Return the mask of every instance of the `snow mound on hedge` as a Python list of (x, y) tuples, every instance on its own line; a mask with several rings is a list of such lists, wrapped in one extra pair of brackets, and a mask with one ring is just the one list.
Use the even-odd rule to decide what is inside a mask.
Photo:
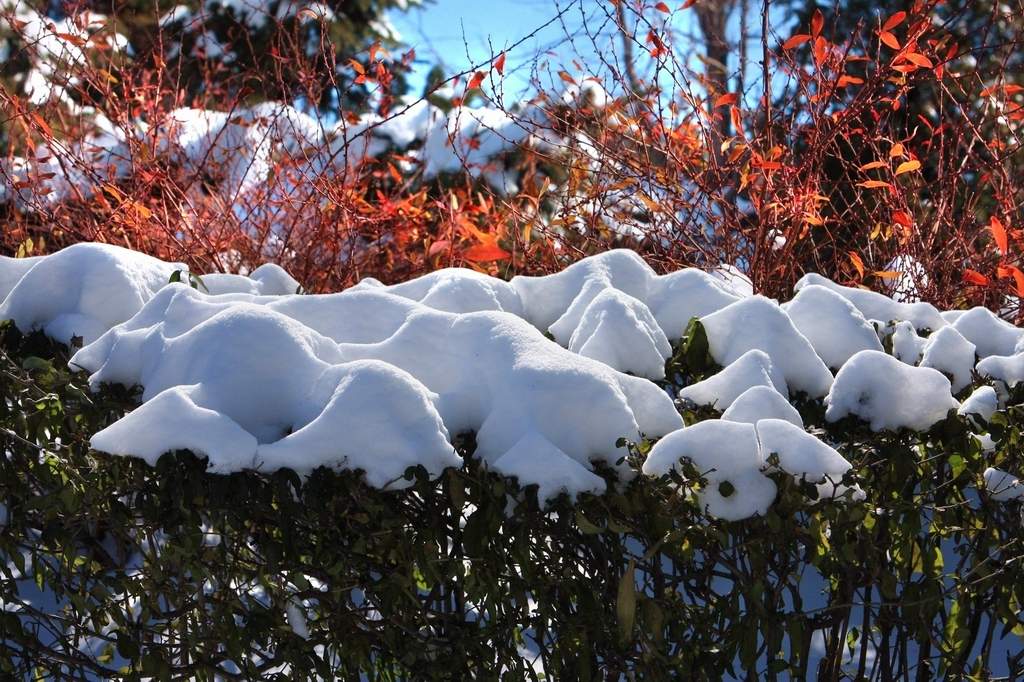
[(1001, 502), (1020, 500), (1024, 501), (1024, 482), (1005, 471), (989, 467), (983, 474), (987, 491), (993, 500)]
[(865, 350), (854, 355), (840, 370), (826, 399), (826, 420), (833, 422), (851, 414), (869, 422), (873, 431), (907, 428), (923, 432), (945, 417), (949, 410), (960, 408), (960, 403), (952, 396), (950, 380), (935, 369), (910, 366), (889, 355), (877, 351)]
[(952, 392), (957, 393), (970, 385), (975, 362), (976, 346), (965, 338), (954, 326), (948, 326), (940, 329), (929, 336), (923, 348), (923, 355), (919, 365), (936, 369), (952, 377)]
[[(213, 471), (290, 467), (305, 473), (319, 466), (360, 470), (374, 487), (398, 486), (409, 466), (421, 466), (432, 476), (461, 463), (452, 444), (459, 434), (475, 433), (478, 457), (493, 470), (536, 488), (540, 501), (606, 490), (599, 466), (628, 479), (634, 474), (615, 441), (665, 437), (655, 445), (643, 471), (669, 471), (681, 457), (714, 470), (717, 484), (699, 492), (708, 513), (730, 519), (763, 512), (775, 497), (765, 458), (776, 453), (780, 470), (818, 484), (820, 496), (848, 491), (839, 481), (850, 465), (831, 447), (806, 431), (789, 395), (823, 398), (829, 423), (853, 414), (876, 430), (905, 428), (924, 431), (955, 409), (981, 429), (1024, 376), (1024, 332), (982, 309), (939, 312), (928, 304), (898, 302), (877, 293), (841, 286), (813, 274), (803, 277), (792, 300), (781, 306), (740, 286), (734, 269), (722, 268), (722, 279), (691, 268), (660, 276), (635, 253), (621, 249), (586, 258), (553, 275), (502, 280), (464, 269), (448, 269), (388, 287), (372, 279), (340, 294), (298, 295), (299, 283), (274, 264), (245, 275), (203, 275), (194, 288), (168, 282), (176, 269), (188, 281), (185, 266), (103, 244), (79, 244), (52, 255), (27, 259), (0, 258), (0, 316), (26, 331), (40, 329), (57, 340), (86, 339), (70, 364), (88, 370), (93, 388), (105, 382), (143, 386), (143, 405), (94, 437), (95, 448), (154, 460), (169, 450), (186, 449), (207, 455)], [(689, 386), (663, 382), (665, 361), (693, 318), (698, 319), (719, 372)], [(725, 412), (715, 425), (683, 427), (669, 393)], [(891, 334), (892, 355), (883, 352), (879, 334)], [(962, 405), (952, 396), (973, 386), (974, 390)], [(978, 376), (990, 378), (996, 387), (978, 385)], [(815, 414), (814, 406), (801, 403), (803, 414)]]
[(549, 331), (564, 345), (578, 325), (588, 305), (603, 289), (615, 289), (641, 302), (648, 308), (667, 338), (674, 340), (681, 337), (690, 319), (703, 316), (720, 309), (739, 299), (720, 281), (700, 270), (686, 269), (660, 276), (635, 252), (620, 249), (606, 252), (584, 259), (555, 274), (537, 277), (516, 276), (510, 282), (518, 292), (523, 303), (526, 319), (543, 331)]
[(682, 472), (680, 464), (683, 459), (690, 461), (707, 483), (698, 493), (699, 505), (710, 515), (723, 520), (740, 520), (755, 515), (764, 515), (774, 500), (777, 490), (775, 483), (762, 473), (765, 463), (754, 425), (718, 420), (706, 420), (669, 434), (653, 447), (643, 465), (643, 473), (650, 476), (664, 476), (674, 468)]
[(741, 422), (753, 424), (766, 419), (779, 419), (784, 420), (798, 427), (803, 428), (804, 424), (799, 412), (776, 390), (770, 386), (761, 385), (751, 387), (734, 400), (721, 416), (722, 420)]
[[(601, 461), (627, 479), (633, 474), (614, 447), (617, 438), (659, 437), (683, 425), (668, 396), (652, 382), (622, 373), (561, 348), (520, 318), (503, 312), (447, 313), (374, 289), (319, 296), (209, 296), (185, 286), (171, 286), (160, 292), (133, 318), (77, 353), (70, 362), (91, 372), (90, 383), (142, 384), (144, 404), (121, 421), (135, 420), (134, 429), (159, 420), (170, 399), (156, 400), (170, 391), (178, 394), (172, 403), (209, 419), (187, 404), (213, 411), (236, 424), (258, 442), (256, 451), (213, 460), (227, 448), (200, 447), (217, 470), (290, 467), (304, 472), (321, 465), (363, 470), (373, 486), (395, 480), (409, 465), (422, 464), (432, 476), (458, 463), (448, 435), (476, 432), (477, 456), (500, 471), (519, 476), (522, 485), (541, 485), (541, 501), (558, 493), (602, 492), (605, 482), (593, 474), (593, 461)], [(126, 455), (145, 445), (144, 457), (158, 456), (154, 442), (120, 441), (102, 431), (93, 446)], [(170, 429), (163, 451), (184, 447)], [(538, 465), (538, 444), (542, 444), (544, 466)]]
[(748, 351), (715, 375), (681, 389), (677, 395), (682, 399), (689, 400), (699, 405), (708, 405), (720, 410), (727, 410), (739, 397), (755, 387), (764, 387), (771, 388), (782, 395), (788, 392), (785, 376), (773, 365), (771, 358), (764, 352), (756, 349)]
[(807, 285), (819, 285), (830, 289), (852, 303), (866, 319), (879, 321), (884, 324), (896, 320), (910, 321), (917, 329), (926, 329), (937, 330), (946, 324), (938, 310), (930, 304), (921, 302), (913, 303), (903, 303), (878, 292), (839, 285), (816, 273), (809, 273), (800, 279), (793, 288), (798, 292)]
[(882, 346), (873, 327), (852, 303), (827, 287), (816, 284), (811, 284), (801, 288), (793, 299), (782, 306), (799, 332), (805, 336), (821, 359), (831, 368), (839, 368), (856, 353), (862, 350), (882, 350)]
[(815, 352), (809, 341), (799, 332), (783, 309), (775, 302), (761, 296), (753, 296), (739, 301), (700, 319), (707, 335), (710, 354), (718, 364), (726, 366), (737, 360), (750, 350), (761, 350), (769, 356), (773, 365), (779, 368), (790, 390), (803, 392), (814, 398), (826, 395), (832, 383), (832, 374)]
[(0, 320), (12, 320), (22, 332), (40, 329), (51, 337), (67, 345), (75, 335), (89, 343), (111, 327), (133, 316), (154, 293), (165, 285), (175, 270), (186, 270), (185, 265), (168, 263), (149, 256), (113, 245), (81, 242), (50, 255), (33, 260), (28, 268), (14, 259), (5, 259), (0, 265), (5, 273), (4, 279), (13, 279), (12, 273), (20, 276), (0, 304)]

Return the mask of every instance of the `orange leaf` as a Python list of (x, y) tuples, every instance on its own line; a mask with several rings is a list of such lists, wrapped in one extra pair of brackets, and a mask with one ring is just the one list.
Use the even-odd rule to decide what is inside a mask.
[(863, 262), (859, 255), (854, 251), (849, 251), (848, 255), (851, 262), (857, 271), (860, 277), (863, 277), (865, 270)]
[(924, 68), (932, 68), (933, 64), (930, 59), (919, 53), (913, 52), (909, 52), (904, 55), (905, 59), (918, 66)]
[(900, 164), (897, 168), (895, 174), (897, 176), (906, 173), (912, 172), (920, 169), (921, 163), (917, 160), (911, 160)]
[(466, 93), (474, 89), (478, 88), (485, 78), (485, 74), (482, 72), (475, 72), (467, 84)]
[(881, 161), (876, 161), (860, 166), (858, 170), (865, 171), (885, 167), (887, 167), (888, 163)]
[(824, 18), (820, 10), (816, 9), (812, 17), (811, 28), (812, 26), (812, 35), (816, 37), (820, 35), (823, 28)]
[(913, 227), (913, 222), (910, 216), (906, 213), (902, 211), (894, 211), (892, 215), (892, 220), (897, 224), (909, 231)]
[(905, 152), (905, 147), (900, 143), (896, 143), (891, 149), (889, 155), (890, 158), (894, 158), (898, 157), (903, 156)]
[(738, 99), (737, 93), (727, 93), (718, 97), (715, 102), (714, 107), (717, 108), (723, 106), (734, 104)]
[(1015, 281), (1016, 289), (1018, 296), (1024, 297), (1024, 272), (1023, 272), (1015, 266), (1009, 265), (1011, 266), (1000, 266), (997, 271), (997, 274), (1001, 277), (1012, 276)]
[(667, 14), (671, 12), (669, 8), (664, 2), (659, 2), (653, 7), (659, 11)]
[(889, 188), (891, 187), (890, 183), (882, 181), (874, 180), (869, 180), (857, 184), (857, 186), (863, 187), (868, 189), (885, 188)]
[(983, 275), (971, 269), (966, 269), (963, 274), (963, 280), (968, 283), (983, 286), (988, 286), (990, 283), (989, 279)]
[(1008, 239), (1005, 227), (997, 217), (993, 216), (990, 219), (990, 230), (992, 231), (993, 237), (1001, 254), (1005, 255), (1009, 252), (1008, 245)]
[(493, 68), (498, 71), (499, 75), (503, 75), (506, 57), (506, 54), (503, 52), (496, 58), (493, 64)]
[(480, 244), (469, 248), (463, 254), (465, 259), (476, 262), (483, 262), (509, 259), (512, 255), (497, 245)]
[(863, 84), (863, 79), (856, 77), (843, 74), (839, 79), (837, 83), (837, 87), (844, 87), (848, 85), (856, 85)]
[(884, 271), (876, 271), (872, 273), (876, 277), (883, 279), (895, 279), (900, 276), (900, 272), (889, 270)]
[(350, 59), (349, 64), (357, 74), (361, 75), (365, 75), (365, 70), (362, 64), (358, 62), (358, 61), (354, 59)]
[(565, 82), (574, 86), (576, 83), (572, 76), (564, 70), (558, 72), (559, 77)]
[(907, 13), (903, 11), (899, 11), (890, 16), (883, 25), (882, 30), (886, 31), (890, 31), (894, 28), (902, 23), (906, 19)]
[(900, 50), (901, 46), (897, 38), (891, 33), (887, 31), (880, 31), (879, 36), (880, 40), (886, 45), (895, 50)]
[(807, 42), (811, 39), (811, 36), (807, 34), (796, 34), (783, 43), (782, 48), (784, 50), (791, 50)]

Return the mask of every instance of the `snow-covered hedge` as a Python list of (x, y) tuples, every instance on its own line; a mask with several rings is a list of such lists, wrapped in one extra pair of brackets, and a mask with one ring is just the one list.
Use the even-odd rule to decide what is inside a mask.
[[(1024, 631), (1020, 456), (1024, 332), (983, 309), (943, 311), (807, 275), (782, 305), (723, 278), (690, 269), (659, 275), (631, 251), (612, 251), (584, 259), (553, 275), (502, 280), (455, 268), (389, 287), (370, 279), (340, 294), (306, 295), (285, 271), (270, 264), (247, 275), (190, 275), (183, 266), (104, 244), (79, 244), (47, 257), (0, 260), (0, 319), (6, 320), (4, 428), (10, 433), (1, 480), (6, 528), (0, 535), (11, 581), (1, 595), (23, 657), (75, 641), (75, 660), (147, 666), (140, 650), (177, 674), (203, 661), (175, 652), (175, 627), (208, 639), (217, 622), (181, 621), (186, 611), (251, 624), (236, 640), (203, 644), (206, 670), (266, 671), (284, 663), (303, 671), (435, 664), (439, 646), (463, 646), (465, 671), (520, 670), (534, 656), (553, 675), (583, 675), (584, 665), (622, 672), (652, 666), (719, 676), (732, 668), (799, 673), (820, 662), (826, 671), (882, 658), (876, 669), (897, 673), (906, 658), (960, 672), (976, 662), (993, 670), (1013, 670), (1012, 641)], [(52, 606), (74, 611), (73, 623), (43, 637), (26, 628), (51, 614), (25, 606), (32, 575)], [(80, 569), (112, 594), (76, 598), (66, 583)], [(268, 634), (273, 619), (291, 629)]]

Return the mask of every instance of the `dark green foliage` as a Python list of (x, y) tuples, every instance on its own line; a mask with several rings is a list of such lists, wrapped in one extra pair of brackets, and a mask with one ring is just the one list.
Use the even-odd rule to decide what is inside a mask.
[[(876, 642), (864, 676), (927, 679), (1021, 668), (1021, 651), (1024, 553), (1020, 505), (995, 503), (973, 491), (988, 464), (1020, 472), (1022, 411), (999, 413), (993, 431), (1003, 445), (995, 455), (984, 455), (962, 419), (952, 416), (926, 434), (874, 434), (857, 422), (831, 425), (829, 435), (855, 463), (856, 481), (868, 494), (864, 503), (810, 502), (807, 486), (776, 474), (780, 495), (767, 516), (734, 523), (711, 521), (677, 488), (697, 485), (696, 474), (659, 480), (638, 479), (605, 496), (560, 501), (546, 513), (538, 508), (535, 494), (484, 470), (472, 456), (472, 436), (458, 439), (467, 464), (433, 481), (410, 469), (407, 490), (381, 493), (351, 474), (321, 470), (305, 481), (293, 473), (214, 475), (191, 453), (169, 453), (153, 468), (138, 459), (101, 456), (87, 449), (88, 436), (129, 409), (139, 396), (123, 389), (88, 392), (84, 375), (65, 370), (66, 351), (37, 335), (23, 337), (8, 325), (2, 327), (0, 500), (8, 517), (0, 529), (0, 635), (5, 645), (0, 667), (14, 677), (177, 678), (306, 679), (538, 679), (519, 647), (532, 649), (551, 679), (719, 679), (724, 675), (837, 679), (856, 675), (865, 636)], [(287, 611), (299, 599), (309, 603), (308, 640), (293, 631)], [(695, 373), (685, 362), (699, 350), (700, 325), (691, 325), (678, 372)], [(643, 441), (622, 451), (638, 465), (651, 445)], [(814, 630), (823, 633), (824, 659), (811, 644)], [(854, 652), (852, 663), (838, 670), (848, 645)]]

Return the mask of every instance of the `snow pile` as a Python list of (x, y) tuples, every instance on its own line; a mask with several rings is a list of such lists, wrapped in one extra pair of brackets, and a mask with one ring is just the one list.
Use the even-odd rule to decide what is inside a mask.
[[(216, 470), (290, 467), (304, 472), (321, 465), (363, 470), (373, 486), (395, 480), (409, 465), (422, 464), (432, 476), (457, 463), (449, 435), (475, 432), (478, 456), (498, 471), (518, 476), (523, 485), (541, 484), (545, 495), (603, 491), (604, 481), (592, 473), (592, 461), (601, 461), (627, 479), (631, 474), (614, 446), (618, 438), (658, 437), (683, 425), (666, 394), (649, 381), (623, 374), (556, 346), (523, 320), (505, 312), (444, 313), (382, 291), (364, 290), (324, 296), (210, 296), (181, 285), (162, 290), (133, 318), (75, 354), (72, 363), (91, 372), (90, 383), (112, 382), (144, 385), (143, 406), (94, 437), (93, 447), (122, 454), (134, 452), (150, 457), (180, 446), (181, 424), (163, 431), (146, 426), (167, 423), (170, 413), (209, 420), (216, 414), (221, 427), (211, 441), (187, 446), (209, 456)], [(150, 440), (173, 439), (161, 449)]]
[(910, 322), (918, 329), (929, 329), (936, 330), (946, 324), (939, 312), (934, 306), (924, 302), (910, 303), (901, 302), (877, 292), (839, 285), (818, 274), (810, 273), (799, 280), (794, 289), (798, 292), (807, 285), (820, 285), (826, 287), (839, 294), (855, 306), (866, 319), (880, 322), (884, 324), (896, 320), (904, 320)]
[(42, 329), (46, 334), (67, 345), (75, 335), (89, 343), (113, 326), (132, 317), (154, 293), (165, 285), (175, 270), (187, 270), (184, 265), (167, 263), (143, 254), (112, 245), (81, 243), (69, 247), (51, 255), (31, 260), (27, 269), (16, 259), (5, 259), (0, 265), (5, 269), (0, 281), (18, 278), (0, 304), (0, 320), (12, 320), (22, 330)]
[(946, 326), (931, 334), (924, 345), (920, 366), (936, 369), (951, 377), (953, 393), (958, 393), (970, 384), (976, 359), (976, 346), (965, 338), (954, 326)]
[[(79, 336), (85, 343), (70, 363), (89, 372), (92, 387), (113, 383), (142, 386), (142, 405), (92, 438), (97, 450), (155, 460), (168, 451), (187, 449), (206, 456), (213, 471), (335, 468), (361, 471), (373, 487), (398, 487), (409, 467), (422, 467), (431, 477), (462, 463), (452, 443), (462, 434), (475, 434), (477, 456), (492, 470), (537, 488), (542, 503), (562, 494), (601, 493), (608, 487), (598, 468), (626, 481), (637, 474), (617, 440), (658, 439), (642, 467), (645, 474), (662, 475), (686, 459), (710, 482), (699, 493), (701, 505), (713, 516), (734, 520), (765, 511), (776, 496), (770, 474), (783, 472), (818, 487), (819, 498), (864, 494), (842, 483), (851, 462), (818, 436), (821, 427), (852, 415), (878, 429), (926, 431), (953, 411), (967, 419), (983, 443), (992, 443), (987, 424), (1024, 376), (1020, 331), (979, 308), (955, 316), (806, 276), (786, 305), (724, 285), (721, 279), (690, 268), (660, 276), (632, 251), (611, 251), (584, 259), (551, 276), (514, 278), (508, 282), (469, 270), (448, 269), (388, 287), (373, 279), (337, 294), (298, 295), (299, 283), (277, 265), (266, 264), (246, 276), (217, 273), (191, 278), (184, 266), (104, 244), (78, 244), (52, 255), (25, 259), (0, 258), (0, 316), (24, 331), (39, 329), (65, 344)], [(718, 371), (686, 384), (681, 376), (665, 377), (666, 360), (692, 319), (697, 318)], [(686, 403), (713, 407), (722, 416), (685, 428), (671, 395)], [(813, 423), (823, 404), (826, 424)]]
[(810, 284), (799, 289), (796, 296), (783, 306), (797, 330), (809, 341), (815, 351), (828, 367), (835, 368), (841, 367), (848, 359), (861, 350), (882, 350), (882, 346), (873, 327), (850, 301), (825, 286)]
[(986, 488), (991, 498), (996, 501), (1005, 502), (1016, 500), (1024, 500), (1024, 482), (1004, 471), (989, 467), (983, 474)]
[(873, 431), (906, 428), (917, 431), (925, 431), (937, 422), (945, 418), (949, 410), (959, 408), (961, 404), (952, 396), (950, 380), (938, 371), (930, 368), (910, 366), (887, 354), (877, 351), (866, 350), (855, 354), (837, 373), (832, 389), (826, 398), (827, 407), (826, 418), (831, 423), (851, 414), (869, 422)]
[(783, 309), (775, 302), (761, 296), (753, 296), (735, 302), (719, 311), (700, 318), (706, 332), (711, 356), (721, 365), (726, 366), (737, 360), (750, 350), (763, 350), (781, 373), (791, 391), (803, 392), (812, 397), (821, 397), (827, 394), (832, 383), (832, 375), (807, 339), (799, 332)]
[(965, 312), (953, 323), (953, 327), (966, 339), (975, 345), (977, 354), (981, 359), (994, 355), (1006, 356), (1014, 354), (1016, 345), (1022, 339), (1023, 331), (996, 316), (986, 308), (976, 307)]
[(777, 490), (774, 481), (764, 475), (765, 462), (754, 425), (718, 420), (708, 420), (693, 425), (670, 434), (658, 442), (651, 450), (643, 466), (643, 472), (650, 476), (663, 476), (674, 468), (682, 472), (679, 465), (683, 459), (688, 460), (707, 483), (698, 494), (699, 504), (710, 515), (723, 520), (738, 520), (765, 514), (775, 498)]
[(999, 408), (998, 397), (993, 387), (989, 386), (984, 386), (975, 390), (960, 406), (958, 413), (962, 415), (970, 415), (980, 418), (983, 422), (988, 422), (992, 416)]
[[(804, 425), (802, 418), (797, 410), (788, 402), (786, 398), (772, 387), (765, 385), (751, 387), (734, 400), (721, 416), (723, 420), (755, 424), (762, 420), (769, 419), (784, 420), (802, 429)], [(759, 351), (750, 351), (754, 353)]]
[(767, 354), (759, 350), (749, 350), (718, 373), (706, 379), (682, 388), (678, 394), (681, 399), (688, 400), (699, 405), (708, 405), (723, 411), (729, 409), (736, 400), (753, 388), (758, 387), (769, 388), (780, 394), (788, 393), (786, 381), (781, 372), (775, 367)]
[(1009, 356), (988, 356), (977, 363), (976, 370), (980, 375), (998, 380), (1012, 388), (1024, 379), (1024, 352)]

